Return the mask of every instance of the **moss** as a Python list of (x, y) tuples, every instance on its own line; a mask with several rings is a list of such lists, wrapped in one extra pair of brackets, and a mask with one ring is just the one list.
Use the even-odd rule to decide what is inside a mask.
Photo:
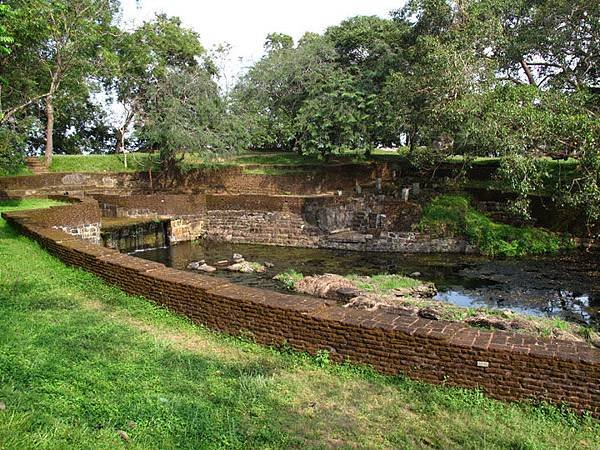
[(519, 227), (495, 222), (487, 216), (473, 208), (469, 199), (463, 196), (453, 195), (442, 195), (431, 201), (424, 211), (419, 226), (421, 231), (437, 235), (466, 237), (470, 243), (477, 246), (483, 254), (490, 256), (519, 256), (557, 253), (559, 250), (572, 247), (571, 242), (553, 233), (533, 227)]

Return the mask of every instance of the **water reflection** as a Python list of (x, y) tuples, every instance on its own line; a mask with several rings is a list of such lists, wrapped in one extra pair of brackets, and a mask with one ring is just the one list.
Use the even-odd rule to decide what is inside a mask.
[(291, 269), (309, 275), (326, 273), (370, 275), (385, 273), (396, 273), (408, 275), (419, 271), (421, 279), (435, 283), (439, 291), (438, 300), (466, 307), (484, 307), (506, 309), (532, 315), (558, 317), (600, 328), (600, 271), (596, 255), (581, 255), (520, 259), (491, 260), (483, 257), (451, 254), (422, 255), (389, 253), (374, 253), (311, 249), (286, 248), (257, 245), (218, 243), (191, 243), (187, 242), (164, 248), (134, 253), (139, 257), (161, 262), (176, 269), (185, 269), (190, 261), (205, 259), (209, 265), (231, 257), (233, 253), (242, 253), (248, 261), (269, 262), (274, 265), (267, 272), (260, 274), (244, 274), (219, 271), (214, 274), (245, 285), (277, 290), (282, 290), (282, 286), (271, 278), (276, 274)]

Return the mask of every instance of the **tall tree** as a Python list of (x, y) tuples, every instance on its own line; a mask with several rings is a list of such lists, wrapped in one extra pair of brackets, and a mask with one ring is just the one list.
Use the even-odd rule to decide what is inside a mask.
[(157, 15), (154, 20), (145, 23), (131, 33), (122, 32), (116, 40), (115, 49), (110, 65), (110, 69), (107, 78), (107, 86), (114, 100), (121, 105), (122, 111), (114, 125), (116, 141), (116, 152), (123, 152), (125, 148), (125, 136), (130, 126), (135, 120), (142, 123), (149, 89), (161, 83), (175, 70), (195, 69), (202, 63), (212, 74), (215, 70), (207, 59), (201, 59), (205, 51), (199, 40), (199, 35), (193, 31), (182, 26), (180, 18)]
[[(101, 58), (115, 32), (113, 20), (120, 4), (118, 0), (10, 0), (6, 3), (16, 11), (16, 17), (13, 26), (21, 31), (15, 34), (15, 40), (23, 51), (14, 62), (24, 61), (24, 66), (20, 66), (19, 70), (27, 69), (25, 76), (27, 80), (14, 87), (14, 92), (19, 91), (20, 103), (16, 102), (11, 114), (36, 102), (43, 99), (45, 112), (45, 149), (46, 165), (51, 163), (54, 147), (53, 139), (54, 135), (55, 111), (57, 97), (74, 85), (85, 83), (97, 72)], [(16, 40), (22, 38), (21, 43)]]

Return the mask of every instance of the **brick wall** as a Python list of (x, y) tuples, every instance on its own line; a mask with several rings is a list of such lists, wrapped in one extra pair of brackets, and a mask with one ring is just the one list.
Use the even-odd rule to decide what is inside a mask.
[(97, 202), (93, 200), (88, 200), (81, 202), (73, 203), (69, 205), (53, 207), (31, 211), (26, 214), (30, 222), (39, 226), (49, 227), (60, 230), (66, 233), (91, 242), (97, 244), (101, 242), (100, 234), (101, 226), (101, 218), (100, 209)]
[(0, 177), (0, 198), (23, 197), (57, 195), (66, 195), (82, 197), (86, 194), (96, 193), (127, 194), (138, 192), (147, 191), (150, 185), (146, 175), (138, 173), (121, 173), (113, 174), (91, 173), (48, 173), (39, 175), (29, 176)]
[(91, 244), (39, 223), (36, 212), (3, 213), (5, 219), (24, 234), (36, 240), (65, 263), (86, 269), (131, 294), (140, 295), (211, 328), (233, 334), (242, 332), (251, 334), (257, 342), (265, 344), (287, 344), (298, 350), (312, 353), (327, 349), (335, 361), (349, 360), (355, 363), (368, 364), (383, 374), (402, 374), (432, 383), (483, 389), (490, 396), (505, 400), (542, 399), (581, 411), (586, 410), (600, 418), (600, 350), (584, 344), (530, 337), (502, 331), (491, 332), (467, 327), (459, 324), (380, 312), (374, 313), (340, 307), (333, 302), (309, 297), (288, 295), (231, 284), (221, 279), (180, 271)]
[(206, 196), (203, 194), (163, 194), (141, 195), (131, 195), (123, 196), (115, 195), (95, 194), (91, 196), (98, 201), (105, 217), (124, 217), (179, 216), (198, 216), (203, 215), (206, 209)]

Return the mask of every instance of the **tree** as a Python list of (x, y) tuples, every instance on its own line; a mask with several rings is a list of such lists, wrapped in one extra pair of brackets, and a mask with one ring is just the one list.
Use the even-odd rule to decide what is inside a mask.
[(14, 128), (15, 116), (26, 112), (27, 108), (44, 98), (46, 93), (39, 82), (40, 67), (37, 61), (37, 56), (41, 51), (41, 44), (47, 36), (45, 20), (36, 12), (37, 2), (14, 1), (0, 5), (0, 28), (4, 29), (5, 42), (12, 41), (10, 47), (3, 46), (4, 50), (0, 52), (0, 126)]
[(600, 81), (600, 4), (583, 0), (512, 0), (503, 2), (495, 6), (497, 19), (500, 23), (501, 30), (489, 55), (499, 61), (503, 77), (517, 84), (528, 84), (539, 87), (572, 90), (599, 86)]
[(389, 132), (386, 121), (382, 92), (386, 81), (392, 72), (397, 72), (406, 68), (406, 58), (404, 40), (408, 27), (403, 23), (396, 22), (374, 16), (357, 16), (344, 21), (339, 25), (328, 28), (324, 36), (332, 42), (338, 55), (337, 59), (338, 65), (353, 75), (356, 81), (355, 86), (357, 91), (357, 95), (371, 99), (368, 110), (362, 111), (367, 115), (364, 120), (365, 130), (370, 146), (374, 146), (378, 144), (393, 145), (398, 142), (397, 136)]
[(150, 145), (159, 150), (162, 167), (168, 173), (173, 173), (186, 152), (195, 152), (207, 157), (226, 151), (222, 137), (224, 110), (224, 106), (219, 94), (218, 86), (211, 77), (210, 72), (200, 66), (195, 68), (170, 70), (158, 83), (149, 87), (144, 98), (145, 110), (138, 134)]
[[(114, 125), (117, 152), (125, 152), (125, 136), (131, 124), (136, 120), (141, 122), (146, 106), (145, 102), (149, 89), (158, 85), (174, 70), (179, 69), (183, 70), (197, 68), (205, 51), (199, 40), (198, 34), (191, 30), (183, 27), (179, 18), (157, 15), (154, 20), (145, 23), (131, 33), (123, 32), (115, 42), (115, 51), (109, 64), (109, 71), (106, 80), (107, 89), (113, 94), (112, 98), (121, 105), (122, 111)], [(212, 74), (217, 69), (210, 67)]]
[(299, 133), (298, 140), (298, 147), (303, 154), (315, 154), (327, 158), (345, 148), (355, 149), (364, 148), (370, 148), (372, 142), (368, 139), (367, 126), (368, 112), (375, 96), (369, 96), (357, 89), (355, 77), (338, 68), (331, 67), (329, 71), (319, 74), (323, 79), (312, 84), (309, 88), (308, 96), (299, 110), (296, 120)]
[(280, 50), (285, 49), (290, 49), (294, 47), (294, 41), (292, 37), (288, 35), (280, 33), (272, 33), (268, 34), (264, 44), (264, 49), (267, 54)]
[(46, 164), (50, 164), (54, 149), (54, 135), (55, 113), (57, 96), (75, 86), (86, 83), (97, 71), (102, 54), (115, 30), (112, 23), (119, 6), (119, 0), (72, 0), (68, 1), (50, 0), (13, 0), (6, 2), (16, 11), (16, 19), (13, 25), (15, 29), (15, 40), (23, 51), (12, 63), (25, 62), (24, 67), (13, 63), (12, 68), (26, 69), (27, 73), (22, 74), (29, 82), (21, 82), (13, 88), (15, 105), (5, 116), (14, 114), (40, 100), (44, 100), (45, 112), (45, 146)]

